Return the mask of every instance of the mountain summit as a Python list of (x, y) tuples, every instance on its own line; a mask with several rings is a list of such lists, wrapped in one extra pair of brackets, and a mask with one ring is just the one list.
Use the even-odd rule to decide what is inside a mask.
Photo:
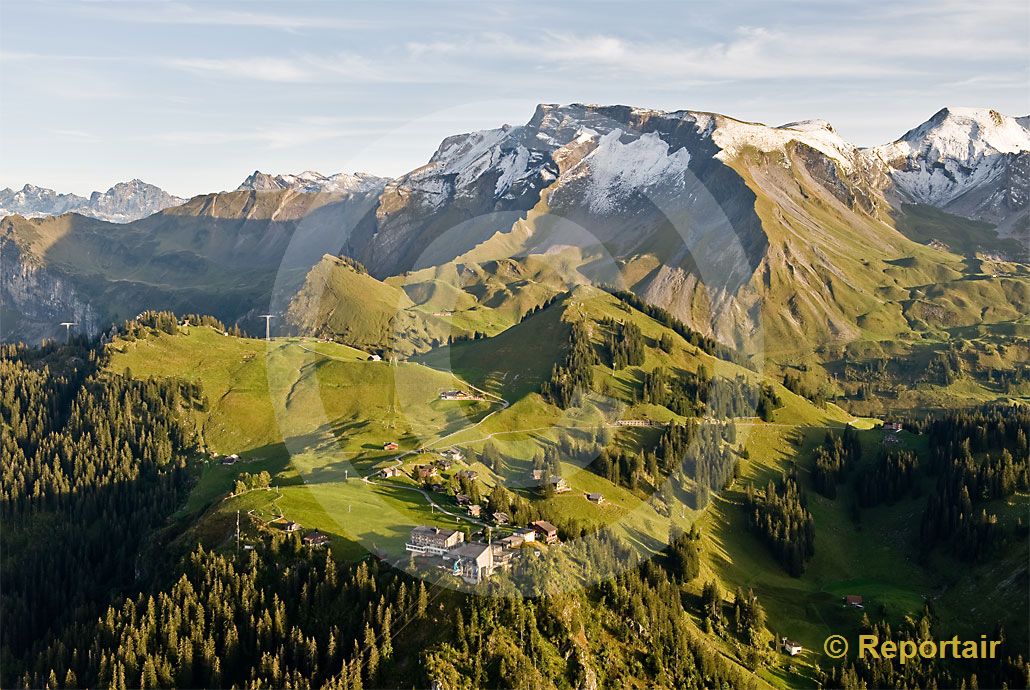
[(358, 172), (353, 174), (339, 173), (327, 176), (314, 171), (306, 171), (299, 174), (269, 174), (256, 170), (237, 187), (235, 191), (270, 191), (291, 190), (309, 193), (319, 193), (324, 192), (353, 194), (367, 192), (380, 189), (387, 183), (388, 179)]
[(0, 217), (16, 214), (31, 218), (59, 215), (70, 212), (116, 223), (126, 223), (146, 217), (164, 209), (182, 204), (185, 200), (174, 196), (155, 186), (136, 179), (118, 183), (105, 192), (93, 192), (88, 199), (74, 194), (66, 194), (28, 184), (18, 191), (7, 188), (0, 191)]
[(1030, 129), (1028, 119), (1006, 116), (993, 109), (948, 107), (939, 111), (928, 120), (891, 143), (865, 151), (872, 161), (885, 167), (897, 188), (909, 200), (938, 207), (959, 215), (991, 221), (1015, 233), (1017, 223), (1025, 223), (1027, 218), (1027, 184), (1030, 179)]

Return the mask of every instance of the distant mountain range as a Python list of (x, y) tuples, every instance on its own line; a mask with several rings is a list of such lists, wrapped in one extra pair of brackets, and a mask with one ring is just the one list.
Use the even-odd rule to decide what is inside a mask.
[[(183, 204), (186, 200), (168, 193), (160, 188), (137, 179), (118, 183), (105, 192), (93, 192), (89, 198), (28, 184), (16, 191), (7, 187), (0, 191), (0, 218), (11, 215), (20, 215), (27, 218), (36, 218), (61, 215), (69, 212), (114, 223), (126, 223), (144, 218), (167, 208)], [(388, 179), (362, 173), (339, 173), (327, 176), (310, 170), (299, 174), (269, 174), (255, 171), (237, 187), (235, 191), (276, 191), (289, 190), (307, 193), (362, 193), (383, 188)]]
[(0, 217), (17, 214), (26, 217), (39, 217), (59, 215), (70, 212), (116, 223), (125, 223), (140, 219), (167, 208), (181, 204), (185, 201), (137, 178), (127, 182), (118, 183), (105, 192), (94, 192), (87, 198), (68, 193), (59, 193), (49, 189), (27, 184), (17, 191), (7, 188), (0, 190)]
[(312, 171), (306, 171), (297, 175), (287, 174), (269, 174), (255, 171), (237, 187), (235, 191), (268, 191), (291, 190), (309, 193), (361, 193), (382, 189), (388, 181), (387, 179), (359, 172), (354, 174), (340, 173), (328, 176)]
[[(316, 299), (321, 284), (367, 291), (368, 281), (340, 273), (353, 268), (331, 259), (343, 255), (361, 261), (371, 278), (403, 287), (416, 306), (432, 302), (439, 314), (489, 308), (509, 321), (563, 284), (618, 284), (670, 312), (697, 330), (746, 351), (825, 352), (856, 341), (937, 337), (949, 328), (1015, 321), (1030, 300), (1027, 261), (1030, 122), (988, 109), (946, 108), (890, 144), (864, 149), (851, 145), (824, 121), (812, 120), (771, 127), (714, 113), (575, 104), (539, 106), (528, 124), (447, 137), (426, 165), (394, 179), (355, 174), (250, 175), (235, 191), (201, 195), (112, 231), (103, 221), (77, 216), (0, 220), (0, 248), (11, 267), (0, 288), (7, 312), (2, 338), (33, 338), (55, 332), (51, 322), (73, 318), (93, 330), (147, 308), (211, 312), (229, 323), (267, 310), (273, 293), (298, 330), (331, 335), (342, 313)], [(445, 325), (405, 325), (425, 345), (461, 320)], [(48, 193), (53, 214), (73, 210), (65, 196)], [(18, 207), (42, 215), (25, 197)], [(304, 310), (288, 302), (304, 294)], [(549, 290), (526, 290), (528, 280)]]

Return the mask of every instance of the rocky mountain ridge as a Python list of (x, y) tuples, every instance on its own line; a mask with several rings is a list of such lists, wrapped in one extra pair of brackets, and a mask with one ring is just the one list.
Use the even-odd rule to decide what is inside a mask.
[[(6, 221), (0, 232), (20, 249), (19, 260), (60, 272), (63, 283), (98, 293), (95, 281), (118, 281), (125, 303), (92, 305), (99, 321), (140, 308), (177, 308), (209, 289), (225, 322), (245, 317), (278, 284), (275, 308), (284, 310), (305, 274), (326, 255), (353, 257), (380, 280), (438, 266), (495, 266), (508, 259), (539, 256), (556, 262), (554, 290), (563, 282), (619, 285), (668, 310), (699, 331), (746, 350), (763, 350), (762, 338), (793, 349), (848, 342), (869, 332), (889, 335), (972, 323), (976, 304), (1007, 319), (1026, 282), (988, 275), (942, 288), (982, 264), (973, 255), (1023, 260), (1025, 249), (990, 228), (1018, 236), (1025, 221), (1025, 121), (989, 111), (948, 109), (886, 147), (858, 148), (843, 139), (829, 123), (815, 119), (771, 127), (714, 113), (610, 106), (544, 104), (525, 125), (448, 136), (425, 165), (390, 181), (365, 175), (272, 175), (255, 172), (235, 191), (203, 195), (110, 233), (98, 221), (49, 219)], [(927, 196), (908, 180), (915, 174), (937, 175), (940, 168), (962, 189)], [(928, 307), (920, 287), (935, 283), (942, 304)], [(486, 307), (503, 307), (503, 294)]]
[(118, 183), (105, 192), (95, 191), (87, 198), (73, 194), (59, 193), (49, 189), (27, 184), (17, 191), (7, 188), (0, 190), (0, 217), (17, 214), (29, 218), (34, 218), (59, 215), (70, 212), (115, 223), (126, 223), (141, 219), (167, 208), (182, 204), (185, 200), (170, 194), (155, 186), (136, 179)]

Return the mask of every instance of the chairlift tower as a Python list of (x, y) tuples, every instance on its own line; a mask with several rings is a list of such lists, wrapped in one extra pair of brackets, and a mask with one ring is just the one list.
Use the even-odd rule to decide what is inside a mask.
[(266, 325), (266, 335), (265, 337), (266, 341), (270, 341), (270, 320), (276, 317), (271, 314), (263, 314), (258, 317), (265, 319)]
[(66, 328), (66, 341), (70, 342), (70, 331), (71, 327), (79, 325), (77, 322), (61, 322), (60, 325)]

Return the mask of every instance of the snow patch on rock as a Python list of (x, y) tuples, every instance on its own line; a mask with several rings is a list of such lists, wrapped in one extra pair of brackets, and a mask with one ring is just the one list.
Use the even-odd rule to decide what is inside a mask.
[(808, 120), (772, 127), (763, 124), (738, 121), (731, 118), (704, 113), (693, 113), (698, 125), (698, 131), (706, 134), (723, 150), (716, 156), (721, 160), (725, 161), (737, 155), (745, 148), (750, 146), (764, 152), (785, 151), (790, 142), (799, 142), (819, 151), (837, 162), (847, 174), (855, 170), (856, 147), (842, 138), (830, 124), (823, 120)]
[(680, 181), (688, 168), (690, 156), (685, 147), (670, 153), (669, 146), (657, 133), (646, 133), (627, 143), (622, 143), (623, 131), (616, 129), (600, 137), (595, 149), (588, 154), (570, 172), (570, 179), (586, 178), (588, 185), (585, 193), (587, 204), (594, 213), (604, 213), (613, 210), (617, 204), (635, 192), (643, 193), (659, 184), (669, 184), (679, 175)]

